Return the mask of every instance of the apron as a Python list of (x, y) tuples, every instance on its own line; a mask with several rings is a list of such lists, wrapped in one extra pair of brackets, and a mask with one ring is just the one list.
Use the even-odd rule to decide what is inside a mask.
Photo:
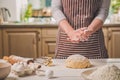
[[(106, 48), (104, 42), (104, 38), (103, 34), (102, 29), (100, 29), (91, 35), (89, 39), (87, 40), (89, 41), (86, 41), (78, 43), (72, 43), (67, 41), (67, 36), (65, 32), (59, 27), (58, 30), (58, 34), (56, 43), (57, 45), (56, 44), (55, 58), (64, 59), (71, 55), (75, 54), (79, 54), (84, 56), (90, 59), (106, 58), (108, 57)], [(99, 10), (103, 0), (61, 0), (62, 6), (62, 10), (68, 21), (72, 26), (75, 30), (83, 27), (88, 27), (97, 14)]]

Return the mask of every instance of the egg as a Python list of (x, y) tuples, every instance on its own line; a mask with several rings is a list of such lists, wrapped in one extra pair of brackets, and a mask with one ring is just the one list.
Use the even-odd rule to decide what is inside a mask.
[(45, 72), (45, 76), (48, 78), (52, 78), (54, 73), (52, 70), (46, 70)]
[(37, 71), (35, 72), (37, 76), (45, 76), (45, 71), (43, 70), (37, 69), (39, 70), (35, 70)]
[(24, 65), (19, 63), (15, 63), (12, 67), (12, 70), (17, 71), (19, 71), (24, 70)]

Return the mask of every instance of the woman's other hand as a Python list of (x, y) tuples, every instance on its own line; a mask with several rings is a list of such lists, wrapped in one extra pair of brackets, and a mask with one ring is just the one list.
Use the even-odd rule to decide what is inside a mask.
[(79, 39), (80, 35), (78, 31), (72, 30), (74, 31), (72, 31), (68, 33), (68, 37), (67, 40), (73, 43), (79, 43), (80, 40)]
[(81, 28), (81, 30), (83, 33), (81, 35), (81, 41), (87, 41), (89, 39), (89, 35), (90, 37), (92, 33), (93, 32), (86, 27), (82, 27), (84, 28)]

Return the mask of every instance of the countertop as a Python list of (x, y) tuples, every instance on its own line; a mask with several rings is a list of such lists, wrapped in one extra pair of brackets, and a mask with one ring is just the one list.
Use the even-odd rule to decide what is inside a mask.
[(53, 62), (54, 66), (48, 67), (44, 66), (43, 65), (41, 69), (44, 70), (45, 70), (49, 69), (54, 71), (54, 77), (50, 79), (48, 79), (44, 76), (40, 76), (34, 75), (23, 77), (17, 77), (16, 79), (14, 78), (12, 79), (11, 75), (8, 76), (6, 80), (84, 80), (81, 75), (82, 73), (83, 72), (87, 70), (88, 70), (100, 67), (107, 64), (113, 64), (119, 67), (120, 69), (120, 58), (116, 59), (90, 59), (90, 61), (93, 66), (89, 68), (85, 69), (76, 69), (66, 68), (64, 63), (65, 61), (65, 59), (54, 59)]
[[(41, 23), (37, 22), (39, 23), (36, 22), (34, 23), (8, 23), (0, 24), (0, 28), (5, 27), (39, 27), (37, 28), (41, 27), (39, 28), (44, 27), (58, 27), (58, 25), (56, 24), (51, 23), (53, 24), (46, 24), (48, 23), (44, 24)], [(120, 27), (120, 23), (111, 23), (107, 24), (109, 23), (105, 24), (104, 23), (103, 27)]]
[(0, 28), (4, 27), (2, 28), (7, 27), (14, 27), (12, 28), (17, 27), (21, 27), (19, 28), (28, 27), (35, 27), (36, 29), (36, 27), (40, 28), (45, 27), (58, 27), (57, 24), (49, 24), (45, 23), (47, 24), (35, 23), (3, 23), (5, 24), (0, 24)]

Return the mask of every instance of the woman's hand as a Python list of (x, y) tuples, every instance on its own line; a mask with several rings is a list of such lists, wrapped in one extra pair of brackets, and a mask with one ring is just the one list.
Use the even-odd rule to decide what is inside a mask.
[(77, 43), (85, 41), (87, 41), (89, 37), (92, 33), (93, 32), (87, 29), (89, 28), (86, 27), (81, 28), (76, 30), (71, 31), (68, 33), (68, 37), (67, 40), (73, 43)]
[(73, 43), (79, 43), (80, 39), (79, 41), (80, 33), (78, 31), (72, 30), (74, 31), (71, 31), (67, 34), (68, 36), (67, 40)]
[(87, 27), (83, 27), (83, 28), (78, 29), (75, 31), (79, 33), (79, 41), (83, 41), (81, 42), (86, 41), (87, 41), (89, 37), (92, 33), (92, 31), (88, 30), (88, 28)]
[(89, 37), (89, 35), (90, 37), (92, 33), (93, 32), (86, 27), (82, 27), (84, 28), (79, 28), (81, 29), (80, 32), (82, 31), (81, 36), (81, 41), (87, 41)]
[(69, 32), (67, 40), (73, 43), (79, 43), (80, 41), (84, 41), (84, 39), (82, 35), (84, 34), (84, 30), (82, 29), (76, 29), (78, 30), (74, 30)]

